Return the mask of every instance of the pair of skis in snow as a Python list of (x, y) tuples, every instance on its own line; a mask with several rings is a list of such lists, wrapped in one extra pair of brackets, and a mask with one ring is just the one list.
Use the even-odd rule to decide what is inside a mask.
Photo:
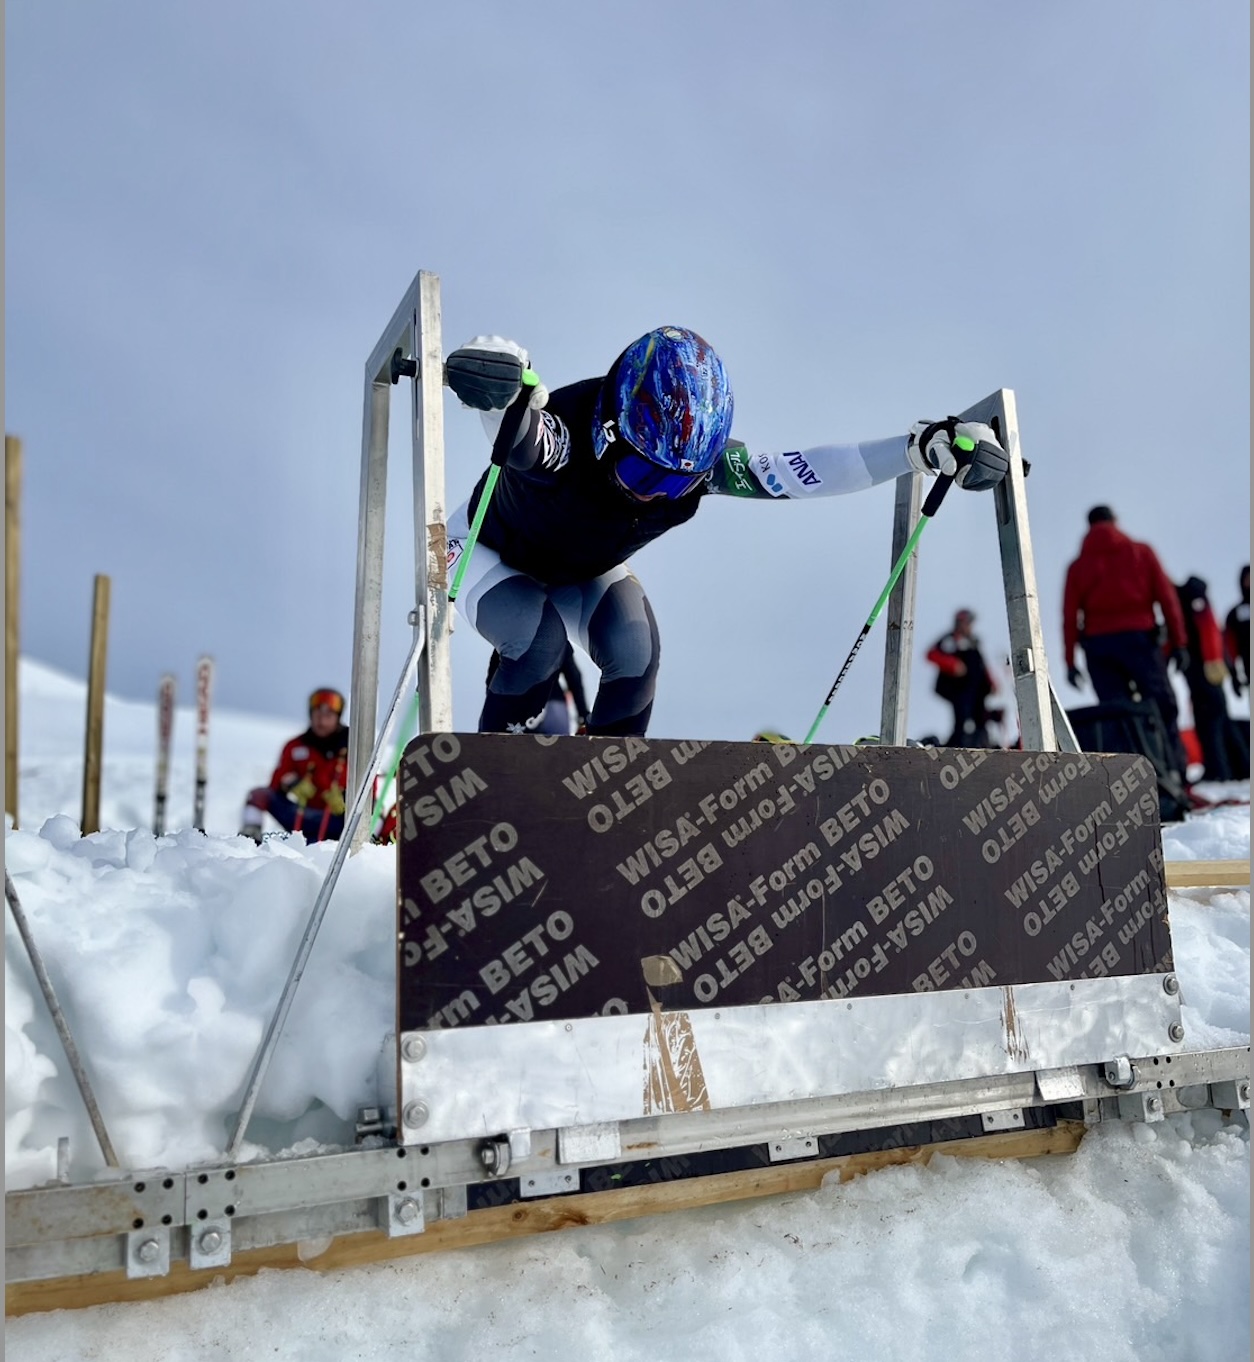
[[(162, 675), (158, 690), (157, 719), (157, 752), (153, 828), (155, 836), (164, 835), (168, 802), (170, 760), (175, 708), (176, 683), (173, 674)], [(204, 832), (207, 777), (208, 734), (214, 671), (213, 659), (206, 655), (198, 659), (196, 671), (196, 721), (195, 786), (193, 804), (192, 827)]]

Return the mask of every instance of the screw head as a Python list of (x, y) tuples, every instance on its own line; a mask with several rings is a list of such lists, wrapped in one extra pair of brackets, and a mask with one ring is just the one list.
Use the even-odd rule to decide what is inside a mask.
[(418, 1218), (420, 1214), (420, 1209), (417, 1202), (411, 1198), (404, 1198), (395, 1207), (395, 1217), (398, 1222), (404, 1225), (413, 1224)]
[(427, 1046), (425, 1041), (421, 1036), (411, 1035), (406, 1037), (402, 1045), (402, 1057), (409, 1062), (417, 1062), (423, 1059), (427, 1051)]
[(1169, 974), (1164, 977), (1163, 983), (1164, 991), (1169, 995), (1174, 996), (1178, 994), (1180, 990), (1178, 978), (1173, 974)]
[(1159, 1112), (1162, 1108), (1162, 1099), (1157, 1096), (1150, 1096), (1147, 1101), (1147, 1109), (1152, 1112)]
[(1168, 1034), (1170, 1039), (1175, 1042), (1183, 1041), (1185, 1034), (1185, 1030), (1182, 1024), (1178, 1022), (1173, 1022), (1168, 1029)]
[(207, 1254), (215, 1253), (221, 1248), (224, 1241), (222, 1233), (216, 1229), (207, 1229), (199, 1236), (198, 1246), (201, 1251)]
[(160, 1258), (161, 1248), (159, 1241), (155, 1239), (147, 1239), (142, 1241), (136, 1246), (135, 1255), (138, 1261), (147, 1264), (155, 1262)]
[(426, 1103), (420, 1100), (415, 1100), (405, 1105), (403, 1115), (405, 1125), (414, 1128), (419, 1128), (428, 1120), (430, 1113)]

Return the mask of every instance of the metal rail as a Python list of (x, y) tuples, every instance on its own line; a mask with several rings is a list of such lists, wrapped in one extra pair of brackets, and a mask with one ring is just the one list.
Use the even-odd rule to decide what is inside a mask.
[(130, 1176), (112, 1181), (11, 1192), (6, 1197), (6, 1281), (11, 1285), (110, 1273), (131, 1280), (165, 1276), (181, 1261), (207, 1285), (235, 1256), (266, 1247), (371, 1231), (393, 1239), (422, 1234), (437, 1222), (465, 1217), (470, 1187), (496, 1182), (502, 1204), (581, 1186), (580, 1171), (757, 1147), (765, 1164), (821, 1159), (820, 1138), (863, 1132), (867, 1150), (918, 1144), (919, 1122), (977, 1121), (974, 1132), (1023, 1130), (1055, 1120), (1157, 1122), (1172, 1114), (1209, 1107), (1233, 1113), (1249, 1111), (1249, 1047), (1112, 1059), (1102, 1064), (893, 1088), (753, 1108), (668, 1114), (620, 1123), (613, 1129), (536, 1130), (510, 1159), (508, 1141), (467, 1140), (352, 1150), (348, 1153)]
[(360, 824), (371, 790), (370, 776), (374, 772), (395, 725), (401, 698), (405, 694), (414, 666), (424, 646), (425, 632), (420, 617), (405, 665), (390, 704), (386, 719), (365, 767), (365, 778), (359, 783), (330, 867), (318, 893), (284, 988), (251, 1072), (235, 1129), (227, 1149), (228, 1156), (234, 1158), (240, 1149), (260, 1088), (273, 1057), (285, 1021), (342, 868), (352, 847), (353, 838)]
[(68, 1023), (35, 941), (11, 878), (5, 870), (5, 897), (19, 932), (88, 1114), (95, 1135), (107, 1165), (113, 1168), (121, 1168)]

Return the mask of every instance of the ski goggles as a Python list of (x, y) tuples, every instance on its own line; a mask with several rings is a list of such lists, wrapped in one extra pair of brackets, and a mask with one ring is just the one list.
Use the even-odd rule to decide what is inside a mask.
[(338, 691), (327, 689), (321, 689), (313, 692), (309, 698), (309, 709), (310, 713), (320, 708), (328, 708), (337, 715), (341, 715), (344, 708), (344, 698)]
[(620, 443), (615, 454), (613, 469), (614, 475), (622, 487), (633, 496), (643, 500), (659, 497), (677, 499), (692, 491), (707, 475), (709, 471), (693, 472), (681, 472), (663, 467), (651, 461), (630, 446)]

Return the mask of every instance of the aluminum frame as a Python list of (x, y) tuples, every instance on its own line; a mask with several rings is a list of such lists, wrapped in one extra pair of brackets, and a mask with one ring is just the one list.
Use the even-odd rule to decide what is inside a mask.
[[(484, 1140), (354, 1149), (346, 1153), (171, 1172), (163, 1170), (74, 1186), (53, 1185), (6, 1194), (6, 1283), (18, 1283), (125, 1270), (130, 1277), (163, 1275), (175, 1261), (210, 1274), (228, 1264), (230, 1253), (381, 1229), (391, 1236), (419, 1233), (434, 1221), (465, 1216), (467, 1186), (499, 1180), (486, 1166)], [(1249, 1048), (1116, 1057), (1126, 1065), (1130, 1082), (1117, 1089), (1105, 1078), (1107, 1063), (903, 1087), (740, 1110), (676, 1113), (596, 1128), (535, 1131), (500, 1175), (567, 1191), (579, 1185), (568, 1173), (578, 1168), (767, 1144), (771, 1162), (817, 1154), (816, 1136), (975, 1116), (993, 1118), (984, 1124), (1019, 1128), (1013, 1113), (1055, 1108), (1092, 1126), (1108, 1120), (1149, 1121), (1204, 1107), (1249, 1112)], [(226, 1226), (221, 1240), (205, 1241), (205, 1233)]]
[[(1006, 478), (993, 492), (1008, 621), (1012, 675), (1024, 750), (1038, 751), (1079, 751), (1077, 740), (1051, 684), (1041, 620), (1026, 496), (1026, 465), (1021, 454), (1016, 399), (1012, 389), (1000, 389), (960, 413), (959, 419), (992, 425), (1007, 452), (1010, 466)], [(897, 746), (905, 743), (910, 668), (913, 645), (916, 566), (912, 558), (889, 599), (880, 742)], [(918, 517), (921, 475), (913, 473), (898, 479), (893, 538), (894, 563)]]
[[(417, 683), (420, 731), (446, 731), (452, 728), (451, 645), (449, 619), (444, 461), (443, 378), (440, 283), (436, 274), (419, 270), (367, 360), (365, 370), (351, 690), (352, 712), (348, 788), (354, 795), (369, 775), (377, 721), (390, 406), (393, 386), (404, 376), (412, 381), (411, 422), (414, 535), (414, 604), (409, 620), (416, 630), (425, 619), (426, 643), (420, 657)], [(361, 831), (353, 846), (365, 839)]]

